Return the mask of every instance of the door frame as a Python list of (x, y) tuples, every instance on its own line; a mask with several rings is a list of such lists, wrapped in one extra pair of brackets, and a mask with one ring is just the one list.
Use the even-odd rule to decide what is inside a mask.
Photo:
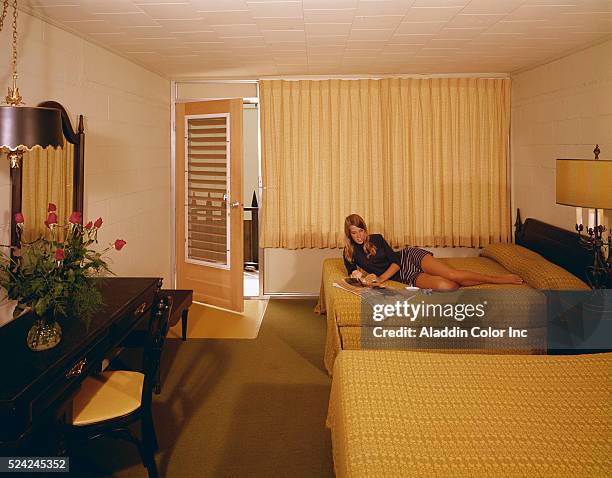
[[(171, 117), (171, 139), (170, 178), (171, 182), (170, 195), (171, 221), (170, 219), (171, 232), (170, 253), (171, 279), (171, 288), (176, 288), (177, 280), (177, 269), (176, 256), (177, 252), (176, 237), (176, 121), (176, 104), (178, 101), (178, 84), (185, 84), (194, 83), (235, 84), (239, 83), (256, 84), (257, 98), (250, 97), (248, 102), (258, 104), (258, 168), (259, 172), (258, 185), (258, 193), (260, 201), (259, 206), (261, 209), (263, 203), (262, 170), (261, 143), (261, 111), (259, 107), (259, 85), (257, 80), (171, 80), (171, 109), (170, 113)], [(264, 249), (259, 247), (259, 299), (267, 298), (264, 294)], [(212, 100), (229, 99), (215, 97), (213, 98), (181, 98), (181, 103), (186, 102), (208, 101)]]

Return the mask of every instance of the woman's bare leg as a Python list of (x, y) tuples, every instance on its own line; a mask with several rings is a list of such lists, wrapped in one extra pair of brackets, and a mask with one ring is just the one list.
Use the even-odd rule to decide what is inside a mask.
[(515, 274), (508, 274), (495, 276), (487, 275), (465, 270), (457, 270), (436, 259), (429, 255), (424, 257), (421, 263), (421, 267), (425, 273), (434, 276), (438, 276), (457, 283), (462, 286), (469, 286), (488, 283), (495, 284), (523, 284), (522, 278)]
[(440, 276), (436, 276), (426, 273), (420, 273), (415, 280), (414, 283), (418, 288), (425, 289), (444, 290), (451, 291), (460, 288), (458, 283)]

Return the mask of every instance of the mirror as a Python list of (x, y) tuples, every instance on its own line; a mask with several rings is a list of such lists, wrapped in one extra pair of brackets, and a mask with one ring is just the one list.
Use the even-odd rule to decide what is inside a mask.
[(52, 148), (43, 149), (39, 148), (25, 153), (22, 163), (22, 204), (21, 211), (26, 220), (22, 234), (22, 241), (31, 242), (48, 232), (44, 224), (47, 217), (47, 208), (49, 203), (56, 203), (58, 220), (60, 224), (66, 223), (68, 218), (73, 210), (73, 156), (74, 146), (64, 140), (64, 147), (56, 149)]
[(11, 187), (12, 191), (11, 218), (11, 245), (17, 245), (18, 240), (15, 228), (14, 214), (21, 211), (26, 219), (22, 240), (30, 242), (45, 232), (44, 222), (47, 217), (47, 205), (51, 202), (57, 205), (58, 223), (65, 224), (72, 211), (83, 212), (84, 192), (84, 140), (83, 115), (79, 116), (78, 128), (76, 132), (72, 127), (68, 114), (62, 105), (53, 101), (46, 101), (37, 106), (60, 109), (62, 119), (62, 128), (65, 140), (63, 148), (37, 148), (24, 154), (21, 167), (11, 170)]

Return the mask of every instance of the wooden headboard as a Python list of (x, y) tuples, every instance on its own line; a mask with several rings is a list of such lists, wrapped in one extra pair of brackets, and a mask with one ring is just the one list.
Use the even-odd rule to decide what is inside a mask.
[(517, 219), (515, 225), (515, 243), (534, 251), (573, 274), (586, 283), (590, 283), (586, 273), (587, 267), (593, 264), (593, 255), (580, 245), (578, 234), (531, 218), (526, 219), (524, 223), (521, 222), (520, 213), (517, 209)]

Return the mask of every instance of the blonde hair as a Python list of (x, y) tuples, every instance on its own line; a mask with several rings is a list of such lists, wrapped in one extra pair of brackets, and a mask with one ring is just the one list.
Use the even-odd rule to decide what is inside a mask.
[(368, 258), (376, 254), (377, 248), (370, 240), (370, 239), (366, 223), (362, 217), (356, 214), (351, 214), (345, 218), (344, 228), (345, 238), (344, 237), (345, 245), (343, 255), (351, 263), (353, 263), (354, 247), (354, 242), (351, 236), (350, 226), (354, 226), (363, 229), (366, 235), (363, 246), (364, 251)]

